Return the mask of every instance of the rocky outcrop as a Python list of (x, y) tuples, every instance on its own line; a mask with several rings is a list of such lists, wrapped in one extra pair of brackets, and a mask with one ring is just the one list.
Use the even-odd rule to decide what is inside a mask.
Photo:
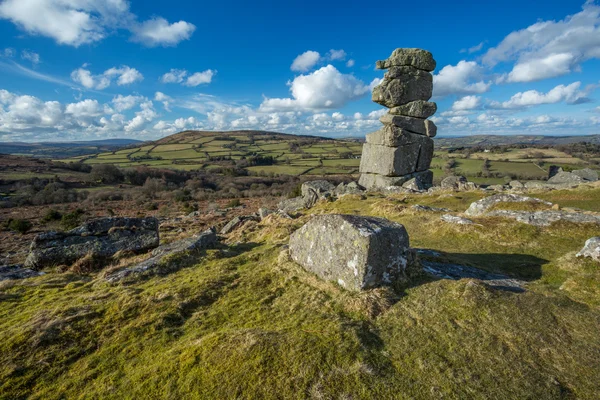
[(197, 253), (202, 250), (212, 248), (218, 243), (218, 238), (214, 229), (209, 229), (196, 236), (177, 241), (167, 244), (161, 246), (152, 251), (152, 256), (148, 259), (132, 267), (126, 268), (106, 276), (106, 280), (111, 283), (115, 283), (127, 280), (134, 280), (155, 275), (161, 275), (172, 272), (195, 261)]
[(154, 218), (120, 218), (115, 217), (94, 220), (67, 232), (48, 232), (36, 236), (31, 245), (29, 254), (25, 262), (27, 268), (39, 269), (52, 266), (69, 265), (89, 254), (99, 258), (110, 257), (120, 251), (142, 252), (151, 249), (156, 248), (159, 244), (158, 220)]
[(437, 134), (437, 128), (433, 122), (426, 119), (436, 113), (437, 107), (434, 103), (427, 101), (432, 97), (433, 81), (431, 72), (435, 67), (435, 62), (430, 52), (419, 49), (400, 49), (395, 50), (387, 60), (377, 62), (378, 69), (388, 69), (381, 83), (373, 89), (372, 100), (390, 109), (389, 113), (380, 118), (384, 126), (381, 130), (367, 135), (361, 159), (359, 184), (368, 189), (379, 190), (402, 186), (406, 182), (416, 178), (415, 174), (419, 174), (419, 182), (411, 182), (410, 189), (417, 190), (427, 189), (432, 186), (432, 174), (428, 174), (433, 155), (434, 146), (431, 138)]
[(351, 182), (347, 184), (345, 184), (342, 182), (336, 187), (334, 192), (337, 197), (342, 197), (342, 196), (351, 194), (360, 195), (364, 193), (363, 189), (360, 186), (357, 182)]
[(35, 271), (29, 268), (25, 268), (21, 265), (6, 265), (4, 266), (0, 266), (0, 281), (9, 280), (16, 280), (29, 278), (44, 275), (44, 272), (39, 271)]
[(584, 168), (586, 169), (576, 170), (572, 171), (573, 174), (578, 176), (582, 178), (585, 181), (591, 182), (595, 182), (599, 180), (599, 176), (598, 171), (588, 168)]
[(593, 182), (598, 181), (599, 177), (597, 171), (587, 168), (579, 170), (575, 170), (571, 172), (565, 172), (562, 168), (558, 168), (555, 166), (551, 166), (550, 169), (548, 183), (551, 184), (576, 185), (587, 182)]
[(335, 190), (335, 186), (329, 182), (325, 180), (317, 180), (315, 181), (309, 181), (302, 184), (301, 189), (302, 196), (304, 200), (304, 206), (307, 208), (311, 208), (319, 201), (328, 199), (333, 196), (333, 191)]
[(289, 246), (291, 258), (309, 271), (328, 281), (333, 281), (350, 290), (361, 290), (391, 284), (398, 281), (407, 281), (418, 269), (415, 265), (415, 255), (409, 248), (409, 238), (405, 228), (400, 224), (379, 218), (330, 214), (315, 216), (306, 224), (291, 235)]
[(581, 251), (577, 253), (576, 257), (588, 257), (600, 263), (600, 237), (592, 237), (586, 241), (584, 246)]
[(503, 203), (507, 202), (509, 203), (524, 202), (544, 204), (550, 207), (554, 204), (553, 203), (539, 199), (526, 196), (522, 196), (513, 194), (496, 194), (482, 199), (472, 203), (465, 213), (470, 216), (478, 216), (486, 214), (487, 211), (498, 203)]
[(575, 212), (560, 211), (555, 209), (538, 211), (520, 211), (496, 209), (490, 210), (491, 208), (499, 203), (512, 202), (526, 202), (546, 205), (549, 208), (554, 206), (551, 202), (545, 201), (540, 199), (512, 194), (497, 194), (472, 203), (465, 213), (470, 216), (495, 216), (515, 219), (520, 222), (537, 226), (547, 226), (558, 221), (565, 221), (575, 223), (593, 223), (600, 224), (600, 214), (593, 213)]

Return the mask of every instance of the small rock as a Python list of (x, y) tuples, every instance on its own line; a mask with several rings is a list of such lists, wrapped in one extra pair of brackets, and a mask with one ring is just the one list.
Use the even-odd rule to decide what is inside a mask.
[(477, 188), (477, 185), (471, 182), (468, 182), (467, 178), (459, 175), (460, 176), (449, 176), (445, 178), (441, 181), (441, 189), (464, 190), (473, 190)]
[(291, 213), (295, 212), (299, 210), (305, 209), (305, 203), (303, 197), (299, 196), (294, 198), (282, 200), (277, 206), (279, 211), (282, 211), (287, 213)]
[(250, 215), (248, 216), (239, 216), (234, 218), (230, 221), (221, 229), (220, 234), (222, 235), (226, 235), (233, 231), (234, 230), (244, 222), (250, 220), (254, 220), (258, 219), (253, 215)]
[(472, 220), (465, 218), (457, 216), (454, 216), (450, 214), (445, 214), (441, 216), (441, 220), (448, 223), (463, 225), (470, 225), (475, 223)]
[(321, 200), (325, 200), (332, 197), (335, 186), (331, 183), (325, 180), (318, 180), (312, 181), (304, 182), (301, 187), (301, 191), (304, 202), (304, 206), (307, 208), (312, 208), (317, 202)]
[(519, 181), (515, 180), (514, 180), (510, 182), (509, 185), (512, 189), (524, 189), (525, 187), (525, 185)]
[(418, 211), (438, 212), (449, 212), (452, 211), (446, 208), (441, 208), (428, 206), (420, 205), (416, 204), (418, 205), (413, 205), (411, 208)]
[(266, 208), (261, 207), (258, 211), (259, 218), (261, 221), (269, 215), (270, 215), (274, 213), (273, 211)]
[(16, 280), (29, 278), (43, 275), (46, 273), (38, 271), (35, 271), (31, 269), (25, 268), (21, 265), (6, 265), (4, 266), (0, 266), (0, 281), (9, 280)]
[(600, 262), (600, 237), (592, 237), (586, 241), (584, 246), (581, 251), (577, 253), (576, 257), (589, 257), (596, 261)]

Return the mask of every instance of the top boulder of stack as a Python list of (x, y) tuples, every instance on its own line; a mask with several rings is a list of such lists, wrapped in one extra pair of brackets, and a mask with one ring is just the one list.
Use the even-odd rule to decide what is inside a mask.
[(414, 48), (399, 48), (394, 50), (389, 58), (381, 61), (377, 61), (376, 65), (377, 69), (388, 69), (395, 66), (411, 66), (418, 69), (430, 72), (434, 70), (436, 66), (436, 63), (431, 53), (425, 50)]

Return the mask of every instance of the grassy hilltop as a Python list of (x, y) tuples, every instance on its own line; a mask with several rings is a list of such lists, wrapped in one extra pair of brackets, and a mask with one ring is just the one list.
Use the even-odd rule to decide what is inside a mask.
[[(220, 249), (210, 250), (191, 267), (128, 285), (109, 286), (102, 279), (103, 273), (52, 273), (20, 283), (0, 282), (0, 398), (62, 399), (67, 398), (131, 399), (135, 398), (344, 399), (474, 398), (479, 399), (596, 399), (600, 390), (600, 269), (597, 264), (574, 257), (587, 238), (598, 234), (598, 226), (555, 223), (548, 227), (536, 227), (497, 217), (474, 218), (476, 225), (453, 225), (440, 223), (440, 213), (415, 211), (410, 207), (415, 204), (445, 207), (460, 213), (485, 193), (473, 192), (397, 195), (346, 196), (336, 202), (322, 203), (295, 221), (272, 216), (260, 223), (250, 222), (231, 233)], [(290, 233), (307, 221), (311, 213), (344, 213), (379, 216), (405, 224), (414, 247), (438, 251), (445, 260), (510, 275), (529, 282), (524, 294), (491, 289), (478, 281), (422, 279), (401, 290), (380, 289), (358, 294), (347, 292), (335, 284), (323, 282), (288, 260), (284, 248)], [(576, 189), (533, 194), (560, 205), (600, 212), (600, 186), (588, 185)]]

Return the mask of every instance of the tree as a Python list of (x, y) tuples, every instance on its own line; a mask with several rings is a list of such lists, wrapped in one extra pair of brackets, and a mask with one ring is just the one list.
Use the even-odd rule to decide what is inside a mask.
[(96, 164), (92, 166), (91, 174), (91, 178), (95, 181), (99, 181), (102, 183), (119, 183), (124, 181), (124, 176), (119, 168), (111, 164)]

